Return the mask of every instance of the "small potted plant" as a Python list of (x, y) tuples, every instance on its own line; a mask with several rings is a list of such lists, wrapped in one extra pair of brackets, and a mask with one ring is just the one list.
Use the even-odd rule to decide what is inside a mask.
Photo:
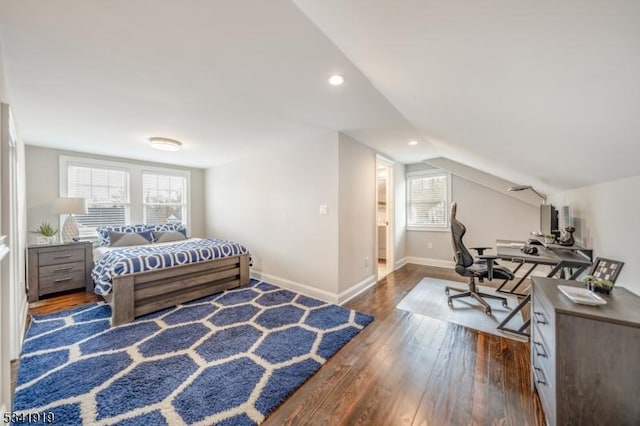
[(596, 292), (606, 294), (610, 293), (614, 285), (612, 281), (595, 277), (591, 275), (585, 276), (585, 282), (590, 290)]
[(551, 244), (549, 243), (554, 243), (556, 239), (556, 236), (552, 234), (545, 234), (544, 236), (545, 242)]
[(56, 242), (56, 235), (58, 230), (53, 228), (48, 222), (43, 222), (37, 229), (31, 232), (42, 236), (43, 237), (38, 237), (37, 242), (39, 244), (52, 244)]

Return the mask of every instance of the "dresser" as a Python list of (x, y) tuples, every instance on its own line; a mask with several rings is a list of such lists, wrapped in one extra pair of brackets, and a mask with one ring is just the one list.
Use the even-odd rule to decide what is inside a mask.
[(91, 278), (91, 272), (93, 265), (93, 246), (91, 242), (78, 242), (74, 243), (47, 245), (32, 245), (27, 248), (28, 254), (27, 258), (28, 282), (29, 289), (28, 294), (28, 302), (36, 302), (41, 296), (64, 291), (84, 288), (88, 292), (93, 291), (93, 282)]
[(548, 425), (640, 425), (640, 297), (621, 287), (615, 287), (610, 295), (602, 295), (608, 304), (600, 306), (590, 306), (575, 304), (557, 289), (559, 285), (583, 287), (581, 282), (534, 277), (531, 313), (531, 362), (532, 384), (539, 395)]

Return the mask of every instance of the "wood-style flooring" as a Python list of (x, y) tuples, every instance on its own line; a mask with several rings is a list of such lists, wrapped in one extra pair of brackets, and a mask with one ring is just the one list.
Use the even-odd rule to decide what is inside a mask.
[[(544, 425), (544, 417), (538, 397), (530, 388), (529, 344), (476, 331), (454, 324), (396, 309), (396, 305), (424, 276), (461, 281), (453, 270), (409, 264), (390, 274), (376, 285), (346, 304), (350, 308), (374, 315), (376, 320), (343, 348), (265, 420), (264, 425), (357, 425)], [(30, 313), (49, 313), (97, 300), (95, 296), (83, 293), (74, 293), (41, 301), (31, 305)]]

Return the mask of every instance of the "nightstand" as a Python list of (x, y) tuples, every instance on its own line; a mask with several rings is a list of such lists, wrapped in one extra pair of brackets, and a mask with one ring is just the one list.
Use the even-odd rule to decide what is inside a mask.
[(29, 245), (27, 250), (28, 280), (28, 302), (38, 301), (41, 296), (64, 291), (84, 288), (88, 292), (93, 291), (93, 282), (91, 276), (91, 272), (93, 265), (93, 245), (90, 241), (48, 245)]

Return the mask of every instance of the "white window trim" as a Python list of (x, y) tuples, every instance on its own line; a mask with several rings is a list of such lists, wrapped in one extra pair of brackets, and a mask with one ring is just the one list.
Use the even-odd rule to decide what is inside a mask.
[(411, 178), (430, 177), (436, 175), (445, 175), (447, 180), (447, 197), (446, 204), (448, 209), (452, 201), (451, 196), (451, 187), (452, 183), (451, 174), (449, 171), (441, 169), (431, 169), (429, 170), (424, 170), (407, 172), (405, 176), (406, 182), (405, 188), (406, 192), (406, 201), (407, 205), (406, 212), (406, 224), (407, 222), (406, 230), (409, 231), (434, 232), (450, 232), (450, 219), (448, 214), (445, 216), (446, 220), (446, 224), (442, 226), (423, 226), (409, 225), (409, 210), (408, 206), (410, 201), (409, 194), (409, 186), (408, 182)]
[[(142, 186), (143, 182), (143, 176), (145, 173), (158, 175), (175, 176), (184, 177), (186, 181), (185, 190), (186, 203), (187, 223), (187, 227), (189, 226), (191, 221), (190, 214), (190, 202), (191, 198), (190, 193), (190, 172), (186, 172), (182, 171), (184, 173), (178, 173), (174, 170), (144, 167), (141, 171), (140, 182)], [(145, 209), (145, 205), (144, 198), (141, 194), (142, 212), (142, 216), (144, 219)], [(144, 190), (142, 187), (142, 193)], [(143, 223), (142, 221), (139, 223)]]
[[(67, 170), (70, 165), (76, 166), (110, 168), (127, 171), (129, 175), (129, 220), (130, 224), (139, 224), (143, 223), (144, 211), (143, 188), (142, 189), (143, 177), (144, 172), (186, 177), (186, 194), (187, 200), (186, 207), (187, 211), (186, 224), (188, 230), (191, 225), (191, 172), (186, 170), (174, 169), (167, 167), (160, 167), (124, 162), (96, 159), (88, 157), (83, 157), (59, 155), (59, 191), (60, 197), (65, 197), (68, 195)], [(60, 230), (63, 225), (62, 215), (60, 216)]]

